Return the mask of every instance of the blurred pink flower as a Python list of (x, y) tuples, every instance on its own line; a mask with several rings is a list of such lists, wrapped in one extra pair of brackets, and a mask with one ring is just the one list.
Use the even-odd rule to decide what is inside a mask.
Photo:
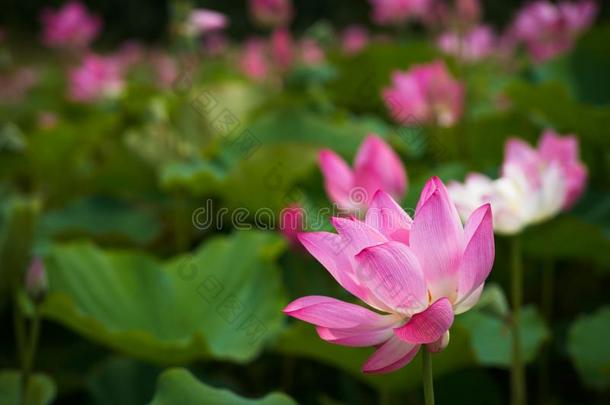
[(155, 72), (157, 79), (157, 83), (161, 89), (168, 89), (172, 87), (178, 76), (178, 66), (175, 60), (168, 54), (161, 52), (156, 52), (151, 55), (150, 60)]
[(537, 62), (542, 62), (561, 54), (571, 49), (576, 38), (592, 24), (597, 12), (597, 4), (591, 0), (581, 0), (577, 2), (563, 1), (557, 4), (544, 0), (539, 0), (524, 6), (518, 13), (509, 33), (514, 36), (516, 40), (524, 43), (532, 58)]
[(492, 268), (495, 255), (491, 208), (488, 204), (479, 207), (463, 226), (442, 182), (434, 177), (426, 185), (419, 200), (413, 220), (386, 192), (378, 191), (364, 220), (336, 218), (332, 221), (337, 233), (315, 232), (298, 234), (303, 245), (329, 272), (343, 288), (375, 310), (324, 296), (306, 296), (293, 301), (284, 310), (285, 314), (315, 325), (320, 338), (330, 343), (355, 347), (375, 346), (376, 350), (363, 366), (362, 371), (366, 373), (386, 373), (400, 369), (413, 359), (423, 344), (426, 350), (434, 352), (443, 350), (449, 342), (449, 331), (455, 316), (472, 308), (478, 301), (485, 282)]
[(38, 114), (38, 126), (42, 129), (48, 130), (52, 129), (56, 127), (59, 121), (57, 116), (54, 112), (44, 111)]
[(280, 231), (286, 239), (288, 241), (292, 244), (298, 244), (298, 240), (297, 237), (299, 233), (303, 231), (304, 211), (300, 205), (295, 204), (283, 209), (280, 214), (279, 227)]
[(44, 10), (41, 15), (41, 19), (43, 26), (43, 41), (48, 47), (71, 48), (86, 48), (97, 36), (102, 26), (102, 22), (99, 16), (89, 14), (87, 9), (82, 3), (75, 1), (70, 1), (61, 8), (55, 11), (48, 8)]
[(294, 12), (292, 0), (249, 0), (249, 5), (250, 13), (254, 21), (258, 24), (265, 27), (272, 27), (287, 26), (293, 18)]
[(306, 38), (301, 41), (300, 48), (301, 58), (304, 64), (309, 65), (315, 65), (320, 64), (324, 62), (326, 57), (324, 50), (320, 46), (314, 39)]
[(470, 31), (464, 34), (460, 34), (456, 32), (447, 32), (441, 35), (438, 40), (438, 46), (444, 52), (466, 62), (473, 62), (478, 61), (490, 55), (495, 50), (496, 44), (496, 38), (494, 32), (490, 27), (482, 25), (474, 28)]
[(501, 178), (493, 180), (481, 174), (474, 173), (468, 176), (463, 184), (455, 182), (449, 185), (449, 190), (462, 217), (465, 218), (479, 205), (488, 201), (491, 205), (494, 213), (494, 227), (497, 232), (503, 234), (513, 234), (521, 232), (527, 226), (541, 222), (555, 216), (562, 210), (569, 209), (581, 195), (586, 185), (587, 171), (583, 163), (579, 160), (578, 143), (574, 136), (560, 137), (550, 129), (543, 133), (537, 150), (520, 139), (509, 139), (506, 144), (504, 161)]
[(36, 301), (41, 300), (46, 293), (48, 286), (46, 271), (43, 261), (39, 258), (34, 258), (31, 262), (26, 273), (25, 284), (26, 290), (29, 296)]
[(395, 199), (400, 199), (404, 196), (407, 186), (407, 178), (406, 171), (398, 155), (378, 136), (371, 134), (366, 137), (355, 157), (353, 171), (343, 159), (331, 150), (322, 150), (319, 154), (319, 163), (324, 179), (325, 188), (330, 200), (340, 208), (355, 213), (364, 212), (369, 206), (376, 191), (380, 189), (388, 193)]
[(185, 28), (186, 35), (194, 36), (203, 35), (208, 33), (222, 30), (229, 25), (229, 20), (225, 15), (219, 12), (206, 9), (201, 8), (197, 9), (193, 9), (189, 15)]
[(74, 101), (81, 102), (92, 102), (106, 98), (113, 98), (119, 96), (122, 92), (124, 88), (123, 71), (120, 61), (114, 57), (105, 57), (94, 54), (90, 54), (84, 57), (80, 66), (71, 70), (69, 74), (69, 98)]
[(293, 39), (289, 30), (285, 28), (279, 28), (274, 30), (271, 37), (271, 51), (275, 66), (281, 71), (286, 71), (291, 67), (294, 60), (294, 46)]
[(374, 22), (381, 25), (400, 25), (412, 18), (426, 18), (427, 14), (430, 10), (434, 0), (369, 0), (373, 8), (372, 15), (371, 17)]
[(344, 30), (342, 36), (342, 47), (343, 51), (347, 54), (353, 54), (357, 53), (361, 50), (366, 47), (369, 41), (369, 36), (367, 31), (365, 27), (358, 25), (351, 25)]
[(242, 72), (249, 78), (256, 81), (262, 81), (267, 77), (269, 69), (266, 52), (267, 52), (265, 43), (262, 39), (256, 38), (250, 38), (245, 43), (240, 58), (239, 65)]
[(395, 71), (392, 76), (392, 86), (384, 89), (382, 94), (386, 105), (395, 121), (404, 125), (412, 125), (414, 121), (435, 123), (441, 126), (450, 126), (456, 123), (462, 115), (464, 99), (464, 86), (452, 77), (443, 62), (437, 61), (429, 64), (416, 65), (406, 72)]
[(211, 56), (217, 56), (223, 54), (229, 45), (228, 40), (225, 34), (220, 31), (215, 31), (217, 32), (212, 32), (204, 36), (203, 43), (204, 50)]
[(456, 0), (456, 13), (459, 20), (462, 23), (474, 24), (480, 20), (481, 12), (481, 6), (479, 0)]
[(542, 184), (545, 171), (557, 167), (564, 184), (562, 188), (563, 194), (556, 197), (560, 200), (560, 207), (564, 209), (570, 208), (583, 192), (586, 184), (587, 170), (579, 158), (579, 147), (577, 138), (573, 135), (562, 136), (551, 130), (545, 130), (541, 136), (537, 150), (522, 140), (513, 138), (507, 142), (503, 167), (503, 175), (510, 172), (512, 166), (517, 166), (534, 188)]
[(145, 51), (142, 45), (138, 42), (134, 40), (128, 40), (122, 44), (115, 56), (124, 68), (128, 68), (143, 61), (144, 57)]
[(33, 86), (34, 87), (38, 82), (40, 77), (38, 71), (29, 67), (21, 67), (12, 73), (0, 72), (0, 104), (11, 104), (21, 102)]

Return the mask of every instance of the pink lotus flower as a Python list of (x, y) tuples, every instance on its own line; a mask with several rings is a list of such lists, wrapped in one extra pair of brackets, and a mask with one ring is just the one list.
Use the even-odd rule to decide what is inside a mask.
[(509, 174), (514, 167), (523, 172), (533, 186), (540, 186), (545, 170), (557, 167), (564, 182), (563, 194), (558, 197), (562, 209), (569, 209), (583, 193), (587, 177), (587, 169), (579, 159), (579, 148), (577, 139), (574, 135), (562, 136), (551, 130), (545, 130), (540, 139), (537, 150), (521, 140), (517, 139), (511, 139), (507, 142), (503, 170), (503, 174)]
[(303, 231), (304, 214), (305, 215), (303, 208), (299, 204), (295, 204), (283, 209), (280, 213), (279, 229), (288, 242), (296, 245), (298, 241), (298, 234)]
[(83, 60), (82, 64), (78, 67), (70, 71), (69, 76), (70, 85), (69, 88), (69, 98), (74, 101), (81, 102), (92, 102), (107, 98), (114, 98), (119, 96), (122, 92), (124, 88), (123, 71), (121, 63), (117, 58), (109, 57), (105, 57), (93, 54), (89, 54)]
[(192, 36), (202, 35), (222, 30), (229, 25), (229, 20), (225, 15), (219, 12), (201, 8), (192, 10), (188, 17), (188, 19), (184, 30), (187, 35)]
[(291, 0), (250, 0), (249, 3), (250, 14), (255, 22), (262, 26), (269, 27), (287, 26), (292, 19), (294, 14), (293, 5)]
[(369, 36), (367, 31), (365, 27), (357, 25), (353, 25), (348, 27), (343, 31), (342, 38), (342, 47), (343, 51), (347, 54), (353, 54), (357, 53), (367, 46), (369, 40)]
[(319, 154), (319, 162), (324, 178), (325, 188), (328, 196), (339, 208), (353, 212), (360, 212), (368, 208), (376, 191), (382, 189), (397, 199), (401, 199), (407, 189), (407, 180), (406, 171), (400, 159), (396, 154), (382, 139), (375, 135), (368, 135), (360, 147), (355, 159), (353, 171), (345, 161), (331, 150), (322, 150)]
[(449, 185), (449, 190), (462, 217), (466, 217), (479, 205), (486, 202), (491, 204), (494, 214), (494, 227), (497, 232), (503, 234), (514, 234), (520, 232), (527, 226), (541, 222), (554, 216), (562, 210), (569, 209), (581, 195), (586, 184), (587, 170), (578, 157), (578, 143), (574, 136), (561, 137), (548, 129), (542, 136), (537, 150), (520, 139), (511, 139), (507, 141), (501, 178), (494, 180), (480, 174), (470, 174), (463, 184), (455, 182)]
[(43, 41), (48, 47), (71, 48), (86, 48), (97, 36), (101, 28), (102, 24), (101, 20), (98, 16), (89, 14), (87, 8), (81, 3), (76, 1), (72, 1), (67, 3), (57, 11), (46, 9), (41, 13), (41, 19), (43, 26)]
[(464, 97), (464, 87), (451, 76), (443, 62), (438, 61), (430, 64), (416, 65), (406, 72), (395, 71), (392, 76), (392, 86), (383, 90), (383, 98), (394, 120), (399, 123), (409, 125), (414, 121), (435, 123), (442, 126), (450, 126), (456, 123), (462, 114)]
[(441, 35), (438, 41), (439, 48), (444, 52), (466, 62), (476, 62), (488, 56), (494, 52), (496, 44), (496, 39), (492, 29), (487, 26), (479, 26), (464, 34), (460, 34), (456, 32), (447, 32)]
[(319, 336), (330, 343), (353, 347), (376, 346), (376, 350), (361, 368), (366, 373), (387, 373), (403, 367), (413, 359), (422, 345), (434, 352), (443, 350), (449, 342), (449, 330), (456, 314), (464, 313), (477, 303), (495, 257), (491, 210), (488, 204), (478, 208), (463, 226), (442, 182), (437, 178), (432, 178), (422, 192), (413, 221), (389, 195), (380, 190), (375, 195), (365, 220), (334, 218), (333, 224), (339, 234), (324, 232), (300, 233), (299, 239), (305, 248), (324, 266), (341, 286), (375, 310), (323, 296), (310, 296), (299, 298), (288, 305), (283, 312), (293, 317), (315, 325)]
[(481, 12), (481, 8), (479, 0), (456, 0), (456, 12), (457, 16), (462, 23), (467, 23), (472, 24), (477, 22), (480, 18)]
[(249, 78), (256, 81), (262, 81), (267, 77), (269, 68), (266, 53), (266, 45), (264, 41), (258, 38), (251, 38), (246, 41), (239, 63), (241, 71)]
[(212, 32), (206, 35), (203, 40), (203, 48), (209, 55), (214, 56), (218, 56), (223, 54), (227, 49), (229, 45), (229, 41), (225, 33), (220, 31), (215, 31), (217, 32)]
[(526, 5), (518, 14), (511, 29), (511, 33), (515, 39), (524, 43), (533, 59), (537, 62), (543, 62), (567, 51), (572, 47), (576, 38), (591, 25), (597, 12), (597, 4), (591, 0), (582, 0), (576, 3), (565, 1), (555, 4), (545, 0), (541, 0)]
[(369, 0), (373, 8), (372, 17), (371, 17), (374, 22), (381, 25), (399, 25), (404, 23), (408, 20), (414, 18), (425, 18), (431, 7), (434, 2), (433, 0)]
[(272, 33), (271, 42), (271, 51), (275, 66), (281, 71), (286, 71), (291, 67), (294, 60), (294, 46), (292, 37), (289, 30), (282, 28), (278, 28)]
[(24, 100), (30, 90), (39, 82), (40, 76), (38, 71), (29, 67), (20, 67), (13, 72), (7, 73), (0, 72), (0, 104), (11, 104), (18, 103)]
[(124, 69), (127, 69), (133, 66), (142, 62), (144, 58), (145, 54), (145, 50), (143, 46), (136, 41), (132, 40), (128, 40), (122, 44), (119, 50), (115, 55), (116, 58), (121, 64)]
[(324, 63), (326, 57), (324, 51), (316, 41), (312, 39), (306, 38), (301, 41), (300, 48), (301, 59), (305, 65), (316, 65)]
[(170, 55), (160, 52), (156, 52), (151, 55), (150, 61), (156, 74), (158, 86), (162, 89), (169, 89), (172, 87), (178, 76), (178, 66), (175, 60)]

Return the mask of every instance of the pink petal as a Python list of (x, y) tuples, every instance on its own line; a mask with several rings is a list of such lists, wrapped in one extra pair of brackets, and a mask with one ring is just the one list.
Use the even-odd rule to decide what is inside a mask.
[(476, 289), (484, 283), (492, 268), (495, 255), (495, 250), (492, 213), (490, 204), (485, 204), (473, 212), (466, 224), (464, 232), (466, 247), (463, 255), (459, 273), (458, 302), (467, 297)]
[(420, 262), (433, 300), (444, 296), (449, 297), (454, 297), (457, 290), (457, 282), (462, 250), (463, 229), (456, 208), (449, 198), (447, 191), (439, 178), (433, 178), (428, 183), (422, 193), (410, 235), (410, 245)]
[(446, 348), (448, 344), (450, 339), (450, 334), (448, 329), (438, 340), (430, 344), (427, 344), (426, 347), (427, 350), (433, 353), (441, 352), (442, 351)]
[(398, 242), (390, 241), (386, 243), (364, 249), (355, 257), (360, 266), (356, 271), (356, 276), (362, 285), (366, 285), (370, 292), (394, 311), (406, 315), (410, 315), (426, 308), (428, 301), (427, 289), (423, 274), (417, 259), (409, 247)]
[(361, 146), (356, 156), (354, 164), (354, 180), (357, 185), (364, 188), (368, 195), (367, 201), (370, 202), (377, 190), (382, 189), (397, 198), (401, 198), (405, 194), (407, 181), (405, 169), (400, 159), (390, 146), (385, 143), (382, 139), (375, 135), (368, 135)]
[(365, 248), (387, 242), (387, 238), (378, 231), (364, 222), (358, 220), (334, 217), (330, 220), (339, 234), (347, 244), (347, 249), (350, 253), (349, 254), (355, 255)]
[(388, 238), (392, 240), (399, 241), (405, 244), (409, 245), (409, 235), (413, 221), (405, 211), (393, 200), (391, 196), (382, 190), (378, 190), (374, 196), (366, 214), (365, 222), (370, 226), (376, 229)]
[(413, 315), (407, 324), (394, 330), (395, 335), (402, 340), (409, 343), (420, 344), (430, 344), (440, 339), (453, 323), (454, 315), (451, 302), (446, 298), (441, 298), (430, 306), (423, 312)]
[(393, 334), (391, 327), (370, 330), (358, 329), (333, 329), (321, 327), (317, 327), (316, 329), (320, 338), (330, 343), (346, 346), (357, 347), (361, 347), (376, 346), (381, 344), (391, 338)]
[(280, 213), (279, 230), (289, 242), (296, 243), (298, 235), (303, 229), (303, 222), (305, 213), (302, 207), (298, 204), (294, 204), (283, 209)]
[(587, 169), (579, 159), (579, 147), (577, 138), (573, 136), (566, 136), (562, 137), (550, 130), (546, 130), (541, 138), (539, 148), (541, 156), (548, 162), (555, 162), (560, 166), (563, 175), (566, 181), (566, 194), (563, 207), (565, 209), (569, 209), (581, 195), (585, 188), (587, 176)]
[(350, 199), (350, 193), (353, 187), (354, 176), (350, 168), (344, 160), (331, 150), (322, 150), (319, 154), (319, 162), (322, 173), (324, 177), (325, 187), (327, 193), (331, 200), (342, 208), (349, 209), (353, 208)]
[(306, 250), (324, 266), (338, 283), (345, 289), (352, 294), (357, 297), (364, 300), (366, 294), (355, 280), (352, 265), (346, 255), (346, 247), (349, 245), (339, 235), (326, 232), (308, 232), (298, 234), (298, 238)]
[(410, 362), (414, 358), (418, 351), (420, 346), (407, 343), (394, 336), (376, 350), (373, 354), (365, 363), (362, 368), (362, 372), (369, 374), (378, 374), (391, 372), (401, 368)]
[(477, 288), (468, 295), (463, 298), (454, 305), (454, 315), (458, 315), (467, 311), (477, 304), (484, 288), (484, 283)]
[(308, 296), (297, 299), (290, 304), (282, 311), (288, 315), (312, 324), (326, 328), (343, 329), (357, 328), (362, 329), (372, 329), (387, 328), (396, 322), (396, 318), (392, 316), (383, 316), (358, 305), (347, 303), (333, 298), (321, 296)]
[(560, 136), (555, 132), (551, 130), (545, 130), (539, 142), (539, 149), (540, 153), (545, 160), (552, 161), (575, 161), (579, 159), (579, 148), (577, 139), (573, 136)]
[(531, 177), (532, 182), (536, 183), (538, 175), (538, 171), (540, 163), (540, 158), (537, 151), (526, 142), (520, 139), (512, 138), (505, 143), (505, 152), (503, 166), (503, 172), (506, 171), (506, 165), (516, 165), (522, 169), (527, 175)]

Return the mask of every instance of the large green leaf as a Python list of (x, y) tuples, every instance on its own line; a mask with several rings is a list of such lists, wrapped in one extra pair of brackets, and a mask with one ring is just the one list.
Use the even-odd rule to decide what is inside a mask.
[(43, 405), (50, 404), (56, 394), (56, 388), (54, 382), (47, 376), (43, 374), (35, 374), (30, 377), (24, 400), (21, 396), (21, 373), (16, 371), (2, 370), (0, 373), (0, 404), (7, 405)]
[(575, 47), (570, 59), (570, 64), (572, 69), (574, 82), (580, 99), (601, 104), (610, 102), (610, 80), (608, 74), (610, 67), (610, 52), (608, 52), (608, 44), (610, 41), (610, 25), (606, 24), (607, 25), (595, 27), (583, 36)]
[(610, 266), (610, 257), (607, 253), (610, 249), (610, 240), (599, 226), (568, 216), (563, 216), (530, 229), (524, 235), (524, 247), (528, 255), (541, 258), (573, 259), (590, 262), (606, 267)]
[(115, 357), (105, 361), (91, 373), (88, 383), (88, 387), (95, 404), (100, 405), (120, 405), (143, 404), (150, 400), (154, 392), (155, 382), (162, 369), (129, 359)]
[(554, 128), (562, 133), (572, 132), (578, 134), (582, 139), (590, 144), (606, 148), (610, 147), (610, 139), (607, 135), (607, 130), (610, 126), (610, 106), (592, 106), (581, 104), (572, 98), (564, 83), (550, 82), (539, 85), (535, 85), (519, 82), (509, 87), (508, 93), (518, 110), (526, 114), (540, 125)]
[(296, 405), (296, 402), (284, 394), (280, 393), (272, 393), (260, 399), (249, 399), (241, 397), (228, 390), (212, 387), (197, 380), (189, 371), (180, 368), (176, 368), (165, 371), (159, 378), (156, 393), (149, 405), (172, 405), (176, 404), (189, 405)]
[(46, 261), (49, 278), (49, 295), (42, 307), (43, 314), (94, 340), (139, 358), (170, 364), (180, 364), (196, 358), (207, 357), (243, 362), (250, 360), (261, 351), (267, 338), (275, 334), (281, 325), (281, 309), (285, 299), (274, 258), (284, 246), (284, 242), (273, 233), (252, 231), (237, 233), (229, 237), (217, 237), (206, 242), (190, 256), (178, 257), (164, 264), (147, 255), (139, 253), (105, 251), (87, 243), (76, 243), (53, 246)]
[(3, 226), (0, 235), (0, 307), (4, 304), (4, 300), (16, 292), (23, 280), (25, 272), (31, 260), (32, 248), (40, 207), (40, 202), (36, 199), (30, 198), (16, 197), (9, 200), (3, 210)]
[(610, 340), (610, 307), (606, 306), (601, 308), (593, 314), (589, 315), (583, 315), (574, 322), (570, 328), (568, 339), (568, 351), (577, 370), (586, 384), (599, 389), (607, 388), (610, 384), (610, 352), (608, 349), (608, 343)]
[[(512, 342), (510, 325), (507, 320), (497, 315), (475, 310), (467, 313), (462, 317), (462, 323), (468, 331), (470, 336), (472, 349), (478, 362), (483, 365), (490, 366), (510, 367), (512, 359)], [(537, 353), (548, 336), (549, 332), (542, 319), (534, 307), (529, 306), (522, 309), (520, 324), (520, 332), (523, 345), (523, 357), (526, 362), (533, 361)]]
[(161, 226), (158, 219), (144, 208), (137, 209), (133, 206), (119, 200), (101, 197), (89, 197), (77, 200), (63, 208), (50, 212), (44, 216), (42, 222), (43, 232), (47, 233), (52, 236), (75, 237), (93, 236), (99, 240), (111, 240), (119, 242), (133, 242), (139, 244), (145, 244), (150, 242), (159, 234)]

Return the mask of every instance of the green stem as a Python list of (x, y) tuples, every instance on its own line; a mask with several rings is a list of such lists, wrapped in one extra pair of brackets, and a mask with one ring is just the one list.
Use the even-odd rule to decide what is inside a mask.
[(26, 345), (26, 335), (23, 315), (20, 310), (19, 306), (15, 298), (14, 307), (14, 321), (15, 335), (17, 350), (18, 359), (20, 367), (23, 368), (25, 364), (25, 360), (26, 354), (25, 355)]
[(546, 259), (544, 263), (543, 270), (542, 280), (541, 299), (541, 306), (543, 315), (547, 321), (550, 321), (552, 314), (553, 293), (554, 285), (554, 270), (553, 261), (550, 259)]
[(432, 358), (432, 353), (427, 350), (424, 346), (422, 349), (423, 361), (423, 371), (422, 375), (423, 381), (425, 404), (428, 405), (434, 405), (434, 394), (433, 381)]
[[(547, 324), (551, 324), (553, 299), (554, 279), (554, 274), (553, 261), (550, 259), (546, 259), (543, 267), (541, 293), (541, 303), (542, 313)], [(551, 347), (548, 344), (543, 350), (540, 365), (539, 383), (540, 391), (539, 391), (541, 403), (546, 403), (549, 395), (549, 368)]]
[(513, 308), (512, 319), (512, 357), (511, 380), (512, 395), (511, 400), (512, 405), (526, 405), (526, 388), (525, 371), (522, 356), (522, 349), (520, 329), (519, 327), (520, 321), (520, 311), (523, 298), (523, 293), (522, 289), (523, 285), (523, 267), (520, 239), (516, 236), (511, 239), (511, 259), (512, 281), (512, 304)]
[(186, 215), (187, 202), (185, 197), (180, 194), (176, 194), (174, 200), (174, 229), (175, 247), (178, 252), (182, 252), (188, 249), (189, 239), (188, 235), (189, 231), (188, 225), (185, 224), (185, 218), (191, 218)]
[(22, 396), (21, 394), (22, 403), (25, 403), (28, 383), (32, 370), (40, 332), (40, 318), (37, 307), (33, 315), (32, 324), (30, 330), (28, 346), (26, 347), (24, 357), (24, 362), (22, 366)]

